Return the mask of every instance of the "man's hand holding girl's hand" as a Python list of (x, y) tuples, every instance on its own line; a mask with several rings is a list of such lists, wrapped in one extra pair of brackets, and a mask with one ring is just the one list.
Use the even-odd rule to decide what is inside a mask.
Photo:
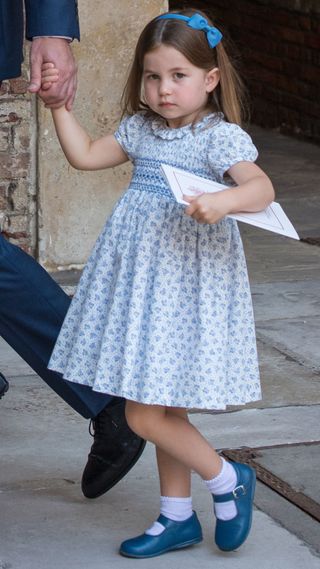
[[(41, 70), (41, 86), (38, 94), (42, 100), (46, 103), (47, 99), (46, 93), (53, 85), (59, 81), (59, 71), (52, 62), (42, 63)], [(50, 106), (47, 103), (46, 106)]]
[(44, 91), (50, 89), (53, 83), (56, 83), (59, 79), (59, 70), (55, 67), (53, 63), (47, 62), (49, 63), (43, 63), (41, 67), (41, 91), (44, 90)]
[[(39, 93), (46, 106), (53, 109), (65, 106), (67, 110), (71, 110), (75, 96), (77, 84), (77, 67), (71, 50), (69, 41), (65, 39), (57, 37), (41, 37), (34, 38), (31, 44), (30, 57), (31, 76), (29, 88), (29, 91), (33, 93)], [(58, 79), (51, 81), (52, 85), (44, 90), (41, 85), (41, 75), (42, 69), (48, 62), (52, 62), (53, 66), (59, 69)]]

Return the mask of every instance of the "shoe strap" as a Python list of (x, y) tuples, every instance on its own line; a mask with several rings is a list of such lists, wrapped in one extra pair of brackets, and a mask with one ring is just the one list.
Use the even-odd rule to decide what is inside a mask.
[(233, 491), (225, 494), (217, 495), (213, 495), (214, 502), (216, 503), (220, 503), (227, 502), (233, 500), (233, 501), (238, 499), (246, 495), (247, 494), (247, 490), (245, 485), (240, 485), (236, 487), (235, 487)]

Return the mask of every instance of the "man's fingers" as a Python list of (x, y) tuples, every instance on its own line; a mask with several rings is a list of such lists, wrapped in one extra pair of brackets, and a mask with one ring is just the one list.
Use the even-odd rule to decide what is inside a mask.
[(68, 82), (67, 91), (68, 94), (67, 99), (66, 106), (67, 110), (71, 110), (75, 98), (77, 87), (77, 67), (75, 67), (73, 73), (70, 74)]
[(69, 81), (68, 94), (67, 100), (65, 105), (67, 110), (70, 111), (71, 111), (75, 97), (77, 86), (77, 77), (75, 74), (74, 76), (70, 82)]
[(46, 91), (45, 95), (42, 94), (43, 101), (47, 107), (52, 108), (57, 108), (64, 105), (67, 100), (68, 96), (68, 81), (63, 81), (59, 78), (57, 82), (52, 84), (50, 90)]

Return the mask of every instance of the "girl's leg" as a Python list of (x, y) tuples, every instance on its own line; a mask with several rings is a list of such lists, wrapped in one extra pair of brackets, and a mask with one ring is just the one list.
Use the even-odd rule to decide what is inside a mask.
[(187, 468), (196, 472), (205, 480), (211, 479), (220, 473), (222, 466), (222, 461), (218, 454), (194, 426), (187, 421), (183, 416), (170, 412), (170, 408), (156, 405), (146, 405), (131, 401), (127, 401), (126, 406), (126, 417), (129, 425), (132, 430), (147, 440), (152, 442), (168, 455), (172, 457)]
[[(189, 423), (181, 414), (173, 413), (166, 407), (155, 405), (147, 405), (127, 400), (126, 409), (127, 421), (132, 430), (145, 439), (154, 443), (165, 455), (159, 455), (164, 458), (160, 466), (163, 473), (163, 481), (164, 487), (171, 488), (172, 475), (169, 466), (174, 464), (181, 474), (179, 463), (188, 469), (196, 472), (203, 478), (214, 497), (215, 503), (215, 510), (218, 520), (216, 525), (215, 540), (219, 548), (223, 550), (233, 550), (239, 547), (246, 539), (250, 531), (252, 515), (255, 480), (255, 474), (252, 468), (245, 465), (237, 464), (232, 465), (220, 458), (218, 454), (194, 426)], [(132, 548), (132, 540), (128, 540), (128, 548)], [(173, 458), (176, 462), (170, 462), (166, 455)], [(164, 542), (167, 531), (158, 537), (164, 536)], [(133, 540), (134, 548), (137, 540)], [(181, 523), (188, 524), (188, 520)]]
[[(232, 465), (223, 460), (196, 428), (186, 420), (186, 411), (154, 405), (146, 405), (131, 401), (126, 401), (126, 415), (128, 423), (132, 430), (144, 438), (154, 443), (165, 454), (167, 462), (171, 456), (175, 461), (167, 464), (175, 464), (183, 476), (183, 467), (196, 472), (202, 477), (211, 493), (217, 496), (231, 492), (237, 484), (237, 475)], [(217, 518), (226, 521), (234, 518), (237, 514), (237, 509), (233, 499), (224, 502), (215, 504), (215, 511)], [(173, 485), (174, 471), (166, 468), (162, 477), (164, 485), (166, 480), (170, 475), (170, 484)]]
[[(160, 516), (144, 533), (135, 538), (127, 540), (121, 544), (120, 553), (129, 557), (142, 558), (153, 557), (169, 551), (193, 545), (202, 541), (202, 530), (196, 514), (192, 509), (192, 499), (190, 493), (190, 479), (191, 475), (190, 468), (158, 446), (156, 450), (161, 492), (160, 509)], [(167, 416), (179, 418), (183, 422), (188, 423), (187, 412), (183, 409), (169, 408), (164, 410)], [(157, 418), (159, 415), (159, 409), (157, 409)]]
[[(161, 496), (176, 497), (189, 497), (191, 494), (191, 473), (189, 468), (169, 454), (161, 448), (157, 446), (156, 448), (157, 462), (159, 475)], [(175, 408), (167, 408), (167, 414), (179, 417), (183, 420), (188, 422), (188, 417), (185, 409)]]
[(157, 461), (160, 483), (160, 491), (162, 496), (167, 496), (186, 497), (190, 496), (191, 490), (191, 474), (190, 469), (157, 446), (156, 451)]
[[(192, 514), (191, 487), (191, 470), (160, 448), (156, 446), (161, 495), (161, 513), (166, 515), (172, 519), (179, 519), (178, 514), (182, 515), (180, 519), (185, 519)], [(204, 480), (209, 491), (213, 494), (223, 494), (233, 489), (236, 485), (237, 479), (236, 474), (232, 466), (223, 460), (222, 469), (218, 475), (209, 480)], [(230, 520), (236, 516), (237, 512), (233, 499), (226, 503), (216, 504), (215, 508), (215, 512), (218, 518), (222, 520)], [(166, 411), (168, 415), (174, 415), (189, 422), (186, 410), (173, 407), (168, 407)], [(179, 501), (178, 497), (185, 497), (185, 503)], [(189, 507), (187, 501), (189, 498)]]
[[(160, 485), (160, 514), (171, 520), (179, 522), (189, 519), (193, 515), (191, 492), (191, 474), (190, 469), (158, 447), (156, 448), (157, 461)], [(149, 535), (160, 535), (166, 528), (157, 521), (145, 532)], [(188, 421), (187, 412), (183, 409), (171, 408), (166, 411), (173, 415), (180, 416), (183, 420)]]

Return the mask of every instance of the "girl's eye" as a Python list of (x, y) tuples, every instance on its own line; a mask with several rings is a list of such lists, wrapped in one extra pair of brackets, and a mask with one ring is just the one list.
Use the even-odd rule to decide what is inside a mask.
[(177, 79), (181, 79), (185, 77), (185, 74), (178, 72), (176, 73), (175, 74), (175, 78)]
[(147, 74), (147, 79), (156, 80), (160, 77), (156, 74), (149, 74), (148, 76)]

